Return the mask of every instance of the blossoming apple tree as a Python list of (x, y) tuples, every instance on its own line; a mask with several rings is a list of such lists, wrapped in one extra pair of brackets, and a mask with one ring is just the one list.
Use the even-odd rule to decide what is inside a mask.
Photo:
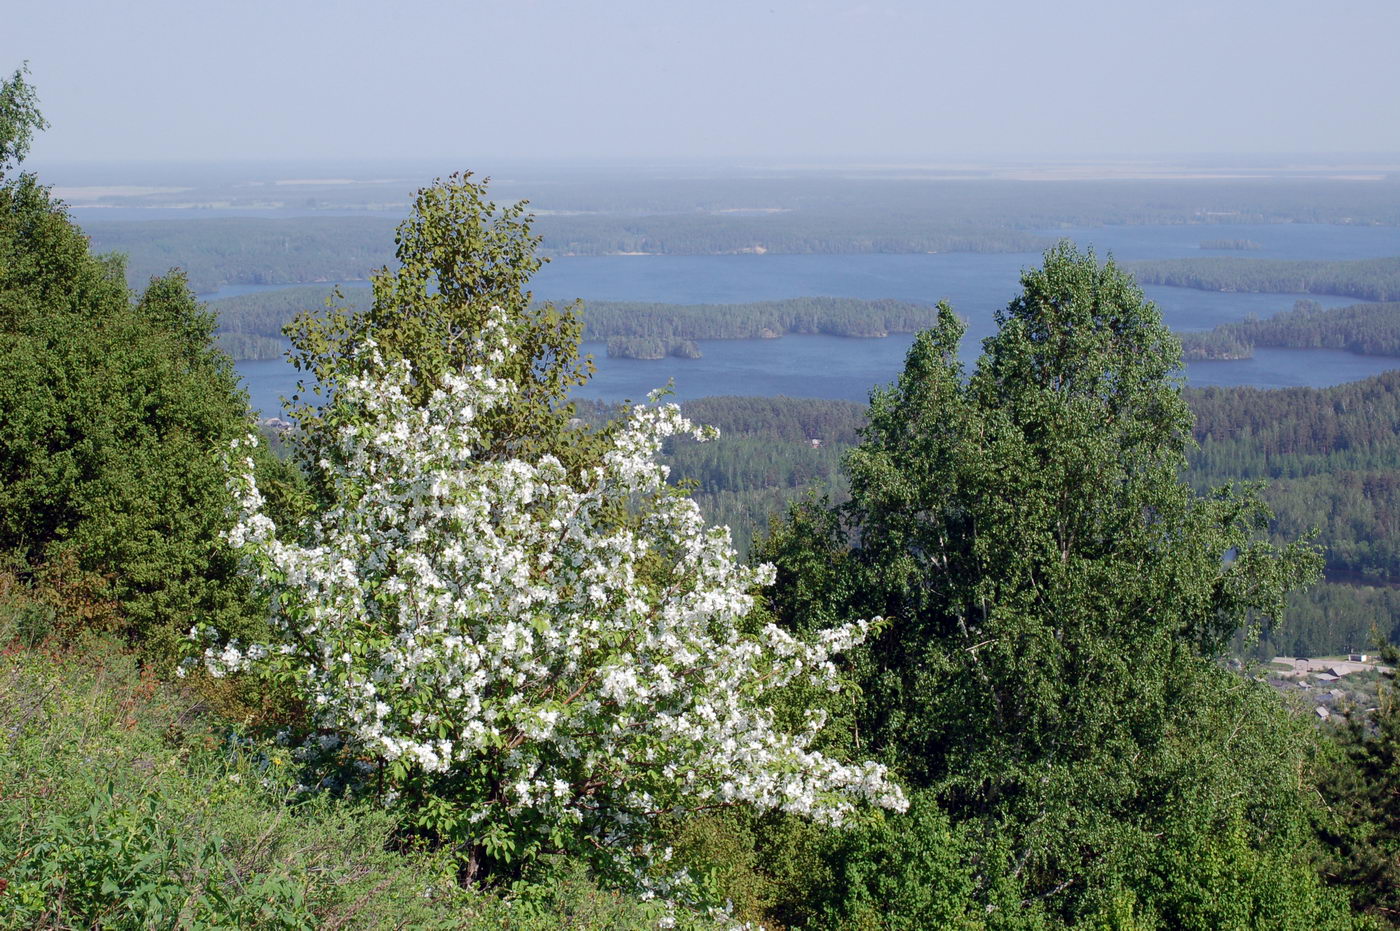
[(463, 348), (463, 363), (425, 379), (408, 358), (385, 359), (372, 337), (356, 340), (342, 359), (335, 394), (307, 426), (314, 434), (326, 508), (298, 529), (278, 528), (267, 518), (244, 441), (236, 445), (231, 480), (238, 520), (230, 538), (272, 606), (275, 643), (209, 649), (204, 660), (215, 675), (257, 665), (291, 686), (310, 708), (320, 744), (342, 742), (387, 802), (402, 805), (424, 831), (460, 846), (468, 879), (497, 864), (549, 850), (589, 850), (639, 876), (651, 871), (653, 827), (661, 814), (743, 803), (839, 824), (862, 802), (902, 810), (906, 800), (880, 764), (843, 762), (811, 749), (823, 718), (812, 712), (800, 727), (781, 728), (771, 707), (772, 691), (797, 682), (838, 687), (832, 656), (862, 640), (877, 621), (854, 621), (800, 641), (774, 625), (751, 624), (752, 590), (771, 581), (772, 569), (738, 564), (725, 528), (707, 527), (694, 503), (671, 487), (655, 456), (666, 437), (698, 432), (673, 405), (639, 405), (610, 432), (593, 463), (569, 470), (556, 456), (503, 457), (486, 425), (518, 396), (518, 355), (507, 312), (496, 307)]

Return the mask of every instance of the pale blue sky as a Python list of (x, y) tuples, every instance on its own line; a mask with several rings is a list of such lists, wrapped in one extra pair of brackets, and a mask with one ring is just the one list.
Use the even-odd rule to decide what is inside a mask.
[(52, 129), (35, 144), (34, 161), (134, 159), (496, 157), (649, 159), (687, 157), (916, 161), (1212, 153), (1400, 153), (1400, 2), (1392, 0), (1190, 0), (1147, 3), (1134, 0), (984, 0), (977, 2), (738, 0), (458, 0), (340, 0), (31, 0), (10, 5), (0, 30), (0, 68), (7, 74), (26, 58)]

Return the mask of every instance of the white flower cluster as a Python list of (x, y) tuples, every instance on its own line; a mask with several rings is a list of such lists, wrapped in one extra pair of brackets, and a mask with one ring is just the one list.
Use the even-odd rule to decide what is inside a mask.
[[(323, 728), (342, 735), (357, 752), (430, 773), (489, 772), (492, 789), (460, 802), (469, 820), (484, 827), (530, 809), (541, 823), (573, 823), (603, 845), (631, 844), (638, 825), (660, 812), (741, 801), (839, 824), (860, 799), (902, 811), (906, 799), (879, 764), (845, 765), (808, 748), (822, 720), (814, 713), (799, 733), (781, 731), (763, 695), (800, 677), (836, 688), (831, 656), (862, 640), (872, 622), (850, 623), (804, 643), (773, 625), (749, 634), (740, 625), (752, 606), (751, 589), (772, 581), (772, 567), (738, 564), (726, 528), (707, 528), (695, 504), (666, 486), (666, 470), (653, 460), (665, 437), (696, 431), (674, 405), (638, 405), (596, 466), (572, 477), (552, 456), (532, 462), (486, 458), (479, 415), (509, 400), (513, 386), (487, 363), (444, 381), (424, 406), (410, 402), (411, 370), (371, 359), (366, 374), (338, 386), (339, 428), (320, 461), (335, 499), (295, 544), (278, 539), (254, 480), (252, 458), (243, 458), (231, 480), (239, 518), (229, 537), (270, 593), (281, 645), (244, 651), (235, 644), (208, 650), (204, 660), (217, 674), (262, 661), (282, 663), (299, 681)], [(477, 359), (502, 360), (512, 352), (499, 318), (480, 335)]]

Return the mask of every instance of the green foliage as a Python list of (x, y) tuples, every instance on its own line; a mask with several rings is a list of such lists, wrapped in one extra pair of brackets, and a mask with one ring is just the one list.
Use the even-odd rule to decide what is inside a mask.
[[(23, 175), (0, 186), (0, 491), (0, 553), (35, 574), (51, 563), (68, 563), (102, 581), (109, 595), (118, 601), (134, 635), (150, 640), (154, 655), (170, 656), (195, 615), (223, 619), (235, 627), (246, 627), (249, 609), (245, 587), (235, 580), (233, 560), (217, 534), (227, 525), (224, 477), (215, 452), (246, 428), (247, 406), (228, 358), (211, 346), (214, 318), (195, 302), (179, 272), (154, 280), (134, 301), (123, 280), (120, 261), (93, 257), (81, 232), (31, 175)], [(295, 476), (266, 456), (262, 468), (269, 478), (295, 484)]]
[[(1169, 900), (1184, 878), (1154, 884), (1155, 860), (1174, 823), (1204, 840), (1238, 822), (1245, 847), (1216, 852), (1235, 865), (1216, 876), (1196, 854), (1179, 860), (1203, 865), (1191, 881), (1222, 896), (1246, 886), (1268, 901), (1246, 911), (1265, 927), (1287, 909), (1255, 882), (1271, 870), (1286, 869), (1290, 893), (1317, 922), (1329, 911), (1304, 855), (1308, 809), (1292, 777), (1267, 778), (1301, 766), (1301, 750), (1276, 703), (1212, 664), (1239, 628), (1282, 613), (1284, 593), (1315, 575), (1320, 559), (1305, 542), (1275, 547), (1259, 539), (1268, 513), (1252, 492), (1224, 490), (1200, 498), (1180, 478), (1190, 443), (1191, 414), (1170, 374), (1179, 364), (1179, 346), (1131, 280), (1115, 267), (1060, 245), (1023, 278), (1024, 291), (998, 317), (1000, 329), (969, 378), (955, 360), (963, 327), (946, 307), (937, 328), (918, 335), (897, 385), (874, 392), (864, 441), (849, 456), (852, 501), (835, 511), (801, 510), (761, 551), (780, 567), (774, 611), (800, 629), (830, 613), (883, 614), (895, 622), (855, 663), (865, 698), (858, 715), (860, 734), (938, 800), (983, 865), (978, 899), (987, 902), (1007, 882), (1054, 921), (1075, 922), (1123, 908), (1146, 926), (1212, 927), (1211, 920)], [(1287, 855), (1265, 856), (1275, 844)]]
[(28, 67), (27, 62), (16, 69), (9, 81), (0, 81), (0, 179), (4, 178), (7, 171), (21, 163), (27, 155), (34, 133), (48, 127), (38, 108), (35, 90), (26, 80)]
[[(242, 741), (198, 718), (199, 697), (161, 681), (106, 639), (80, 638), (80, 647), (57, 653), (10, 639), (18, 601), (0, 605), (0, 633), (8, 647), (0, 661), (0, 787), (0, 875), (6, 882), (0, 928), (124, 928), (175, 927), (311, 929), (339, 920), (352, 927), (377, 927), (412, 916), (425, 927), (446, 927), (453, 884), (446, 862), (423, 856), (405, 856), (385, 849), (396, 825), (382, 812), (295, 791), (294, 764), (285, 749)], [(433, 885), (444, 893), (424, 896)]]
[[(821, 883), (812, 883), (803, 895), (783, 903), (780, 913), (786, 921), (800, 927), (910, 931), (933, 928), (984, 928), (987, 910), (974, 899), (976, 883), (973, 849), (957, 836), (935, 799), (928, 793), (918, 794), (906, 814), (882, 814), (843, 833), (825, 838), (819, 849)], [(1021, 926), (1034, 926), (1029, 919)]]
[[(546, 450), (561, 457), (567, 466), (576, 467), (597, 449), (583, 431), (569, 427), (573, 414), (566, 393), (591, 375), (591, 361), (578, 359), (580, 328), (576, 307), (560, 310), (551, 304), (535, 305), (526, 285), (541, 265), (524, 202), (498, 210), (486, 197), (486, 185), (472, 182), (468, 172), (418, 191), (412, 215), (399, 228), (395, 241), (398, 267), (373, 274), (373, 303), (363, 312), (341, 307), (299, 315), (286, 331), (295, 345), (294, 364), (310, 376), (313, 392), (334, 396), (339, 380), (359, 373), (346, 369), (354, 348), (372, 343), (385, 361), (411, 361), (419, 404), (440, 384), (439, 377), (488, 361), (474, 357), (473, 340), (495, 306), (506, 312), (509, 338), (517, 349), (500, 373), (518, 386), (514, 402), (486, 414), (484, 428), (494, 441), (489, 455), (531, 458)], [(297, 421), (313, 435), (321, 421), (304, 387)], [(319, 453), (307, 445), (305, 461), (314, 474)]]
[[(664, 912), (661, 905), (601, 889), (581, 863), (553, 857), (511, 888), (479, 893), (458, 888), (453, 858), (408, 841), (400, 824), (383, 808), (297, 785), (306, 776), (294, 752), (274, 742), (250, 738), (209, 713), (202, 683), (162, 680), (109, 637), (84, 636), (60, 650), (32, 637), (15, 637), (21, 622), (48, 609), (20, 588), (0, 588), (0, 789), (0, 929), (197, 927), (298, 929), (387, 927), (535, 931), (567, 927), (582, 930), (656, 927)], [(682, 911), (677, 916), (679, 928), (714, 927), (702, 917)]]
[(1356, 907), (1385, 921), (1392, 927), (1400, 927), (1400, 792), (1400, 696), (1395, 685), (1395, 669), (1400, 666), (1400, 651), (1391, 645), (1379, 658), (1391, 668), (1380, 688), (1375, 709), (1354, 708), (1347, 716), (1347, 727), (1340, 733), (1336, 755), (1318, 785), (1333, 815), (1324, 832), (1332, 856), (1325, 869), (1329, 878), (1347, 891)]

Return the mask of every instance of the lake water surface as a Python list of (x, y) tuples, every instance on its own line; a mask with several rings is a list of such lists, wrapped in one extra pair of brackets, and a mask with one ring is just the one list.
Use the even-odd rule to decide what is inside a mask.
[[(559, 257), (540, 270), (532, 283), (537, 296), (555, 300), (621, 300), (678, 303), (735, 303), (806, 296), (894, 298), (927, 302), (948, 299), (969, 324), (963, 357), (970, 363), (980, 351), (980, 340), (995, 331), (994, 314), (1018, 292), (1020, 271), (1040, 264), (1038, 253), (942, 254), (654, 256)], [(783, 395), (865, 400), (871, 387), (896, 378), (912, 336), (896, 335), (879, 341), (791, 335), (774, 341), (702, 341), (703, 358), (648, 361), (607, 358), (601, 344), (586, 345), (599, 366), (594, 379), (579, 395), (610, 400), (636, 399), (673, 378), (681, 399), (717, 394)], [(1258, 258), (1361, 258), (1400, 254), (1400, 228), (1300, 225), (1232, 226), (1216, 224), (1098, 228), (1048, 231), (1122, 260), (1230, 254)], [(1252, 360), (1192, 363), (1185, 372), (1191, 385), (1330, 386), (1400, 367), (1400, 360), (1361, 356), (1340, 351), (1259, 349)], [(1152, 286), (1144, 289), (1174, 330), (1202, 330), (1254, 314), (1263, 317), (1287, 310), (1301, 296), (1331, 307), (1357, 303), (1356, 299), (1330, 296), (1227, 293)], [(255, 405), (267, 413), (277, 410), (276, 396), (293, 391), (296, 374), (282, 361), (238, 363)], [(1198, 243), (1211, 239), (1250, 239), (1262, 248), (1245, 252), (1204, 252)], [(279, 286), (231, 286), (205, 298), (268, 290)]]

